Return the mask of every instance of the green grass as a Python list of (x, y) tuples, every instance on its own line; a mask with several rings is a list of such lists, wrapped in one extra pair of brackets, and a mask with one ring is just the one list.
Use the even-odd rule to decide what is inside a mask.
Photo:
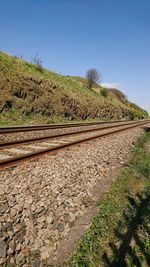
[[(104, 118), (103, 116), (99, 117), (95, 114), (99, 114), (102, 108), (109, 107), (109, 111), (105, 111), (107, 120), (110, 113), (110, 118), (114, 116), (118, 112), (118, 116), (120, 111), (116, 111), (112, 108), (123, 109), (125, 113), (131, 112), (129, 117), (133, 118), (137, 117), (139, 118), (147, 116), (147, 113), (135, 105), (127, 101), (123, 102), (109, 92), (107, 97), (99, 92), (103, 89), (99, 86), (95, 86), (92, 90), (87, 89), (85, 77), (64, 76), (48, 70), (44, 68), (40, 71), (37, 66), (19, 58), (11, 56), (1, 51), (0, 52), (0, 89), (2, 92), (0, 99), (0, 110), (3, 110), (3, 106), (5, 106), (5, 110), (0, 113), (0, 120), (1, 125), (14, 123), (19, 124), (26, 122), (37, 123), (37, 120), (41, 121), (41, 116), (37, 116), (36, 114), (42, 114), (44, 124), (47, 119), (53, 121), (76, 120), (81, 120), (86, 118), (91, 120), (94, 118), (98, 120)], [(8, 102), (12, 103), (13, 110), (18, 110), (18, 112), (22, 113), (22, 122), (20, 115), (13, 119), (11, 114), (15, 115), (6, 104)], [(32, 119), (30, 121), (25, 115), (27, 113), (31, 114)], [(26, 98), (22, 97), (26, 94)], [(19, 97), (15, 94), (21, 95)], [(5, 116), (4, 112), (7, 113)]]
[(12, 109), (7, 112), (1, 114), (0, 119), (0, 126), (12, 125), (16, 125), (33, 124), (40, 123), (41, 121), (41, 125), (43, 123), (47, 123), (48, 119), (47, 117), (42, 116), (42, 117), (35, 114), (27, 114), (29, 115), (22, 114), (22, 112), (18, 110), (12, 108)]
[[(125, 263), (129, 266), (137, 266), (148, 267), (150, 262), (150, 223), (149, 225), (150, 217), (150, 193), (149, 189), (150, 183), (150, 154), (146, 151), (145, 146), (146, 142), (150, 140), (150, 133), (147, 133), (139, 139), (133, 150), (133, 154), (130, 163), (129, 167), (125, 168), (119, 178), (115, 181), (110, 189), (97, 204), (100, 209), (91, 226), (80, 243), (77, 249), (66, 266), (77, 267), (83, 267), (110, 266), (108, 267), (114, 266), (123, 267)], [(126, 238), (127, 233), (132, 236), (130, 243), (129, 241), (127, 252), (124, 248), (122, 253), (125, 253), (124, 258), (120, 256), (121, 252), (121, 247), (127, 243)], [(120, 258), (124, 260), (120, 263), (118, 263)], [(140, 262), (141, 265), (135, 265)]]
[[(37, 114), (32, 113), (26, 114), (24, 114), (20, 111), (13, 108), (7, 112), (0, 114), (0, 126), (5, 126), (14, 125), (12, 126), (19, 125), (24, 125), (43, 124), (52, 124), (71, 123), (78, 123), (83, 122), (83, 120), (79, 119), (72, 121), (68, 119), (64, 119), (61, 117), (55, 116), (51, 116), (50, 118), (46, 116), (41, 116)], [(87, 118), (89, 119), (85, 119), (84, 122), (84, 123), (91, 122), (98, 122), (107, 121), (105, 120), (99, 119), (99, 121), (96, 117), (95, 119)]]

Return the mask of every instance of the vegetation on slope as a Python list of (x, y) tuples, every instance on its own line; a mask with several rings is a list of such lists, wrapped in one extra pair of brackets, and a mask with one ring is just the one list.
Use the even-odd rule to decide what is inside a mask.
[(88, 267), (97, 267), (95, 266), (104, 267), (124, 267), (137, 266), (146, 267), (150, 266), (150, 189), (150, 152), (147, 151), (145, 144), (150, 141), (150, 133), (147, 133), (140, 138), (134, 148), (132, 158), (129, 166), (125, 168), (121, 175), (112, 186), (111, 188), (105, 195), (98, 204), (99, 208), (98, 214), (94, 220), (92, 225), (81, 242), (80, 243), (78, 248), (66, 266), (77, 267), (85, 266)]
[(112, 91), (108, 90), (105, 94), (104, 89), (97, 85), (91, 90), (87, 89), (86, 79), (79, 77), (63, 76), (47, 70), (36, 64), (32, 64), (19, 58), (13, 57), (0, 51), (0, 118), (1, 124), (10, 123), (37, 122), (42, 120), (44, 122), (49, 122), (92, 119), (101, 119), (105, 120), (126, 118), (142, 118), (147, 116), (147, 112), (136, 106), (125, 99), (118, 98)]

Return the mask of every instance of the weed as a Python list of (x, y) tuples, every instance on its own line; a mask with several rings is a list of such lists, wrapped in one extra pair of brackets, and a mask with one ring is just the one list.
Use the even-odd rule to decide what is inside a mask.
[(139, 266), (148, 267), (150, 263), (150, 232), (149, 228), (150, 214), (150, 196), (149, 192), (150, 178), (150, 156), (145, 148), (145, 143), (149, 140), (150, 142), (150, 134), (148, 133), (141, 137), (135, 145), (129, 167), (124, 170), (119, 178), (114, 183), (111, 188), (97, 204), (99, 207), (99, 211), (92, 224), (66, 266), (76, 267), (77, 266), (86, 266), (90, 267), (101, 266), (117, 267), (124, 266)]

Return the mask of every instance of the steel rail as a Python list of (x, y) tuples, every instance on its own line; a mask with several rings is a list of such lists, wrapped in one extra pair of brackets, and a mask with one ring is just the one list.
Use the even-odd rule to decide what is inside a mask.
[(61, 150), (66, 148), (72, 146), (95, 139), (101, 137), (103, 137), (116, 133), (133, 128), (138, 127), (147, 123), (146, 121), (139, 123), (139, 121), (136, 125), (132, 125), (125, 127), (120, 128), (122, 129), (117, 129), (110, 132), (104, 133), (99, 134), (95, 136), (89, 137), (71, 142), (66, 144), (62, 144), (55, 147), (50, 147), (33, 152), (24, 155), (13, 157), (11, 157), (5, 160), (0, 161), (0, 170), (2, 170), (7, 167), (15, 166), (19, 164), (28, 160), (38, 158), (45, 154), (53, 153), (53, 152)]
[(105, 126), (106, 127), (90, 129), (83, 130), (67, 133), (62, 133), (55, 135), (49, 135), (41, 137), (32, 138), (24, 139), (13, 141), (6, 142), (0, 143), (0, 150), (5, 148), (6, 147), (10, 147), (17, 146), (22, 144), (26, 144), (36, 142), (42, 141), (43, 140), (56, 138), (66, 136), (75, 135), (81, 133), (91, 132), (103, 130), (111, 128), (119, 127), (123, 126), (136, 124), (138, 122), (133, 122), (131, 121), (127, 123), (118, 124)]
[(76, 127), (87, 126), (96, 125), (111, 124), (113, 123), (128, 122), (132, 120), (120, 120), (118, 121), (111, 121), (99, 122), (81, 123), (59, 124), (49, 125), (45, 125), (27, 126), (20, 126), (4, 127), (0, 127), (0, 134), (4, 134), (15, 133), (21, 132), (43, 130), (65, 128)]

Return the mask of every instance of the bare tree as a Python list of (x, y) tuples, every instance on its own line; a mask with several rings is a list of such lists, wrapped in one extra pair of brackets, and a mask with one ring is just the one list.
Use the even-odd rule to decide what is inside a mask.
[(94, 84), (96, 84), (96, 83), (101, 81), (101, 74), (95, 69), (89, 69), (86, 73), (87, 84), (89, 89), (91, 89)]
[(32, 58), (31, 63), (33, 63), (36, 67), (38, 71), (43, 72), (44, 70), (43, 71), (42, 61), (38, 56), (38, 52), (33, 59)]

